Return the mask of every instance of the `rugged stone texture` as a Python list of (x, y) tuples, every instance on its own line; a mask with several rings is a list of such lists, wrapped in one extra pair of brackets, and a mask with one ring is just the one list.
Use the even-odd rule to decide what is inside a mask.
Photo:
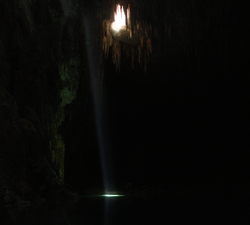
[[(81, 52), (83, 35), (80, 31), (81, 19), (76, 2), (69, 7), (63, 8), (60, 1), (55, 0), (48, 3), (41, 1), (16, 1), (0, 2), (1, 23), (0, 28), (0, 126), (0, 147), (1, 161), (5, 163), (1, 164), (1, 174), (2, 182), (10, 188), (14, 185), (18, 185), (20, 179), (30, 184), (34, 188), (40, 185), (54, 183), (62, 185), (64, 181), (64, 163), (65, 145), (60, 133), (59, 128), (70, 108), (66, 108), (76, 97), (80, 82), (80, 74), (87, 74), (85, 68), (81, 67), (80, 60), (83, 56)], [(83, 84), (87, 87), (88, 83)]]
[[(82, 43), (83, 35), (81, 31), (81, 17), (76, 4), (68, 11), (69, 7), (63, 8), (59, 0), (46, 2), (40, 1), (24, 0), (20, 1), (13, 0), (0, 3), (0, 131), (0, 206), (5, 208), (10, 217), (0, 223), (7, 224), (21, 223), (31, 219), (36, 223), (39, 215), (35, 208), (49, 207), (57, 202), (53, 210), (57, 210), (60, 204), (60, 219), (59, 224), (67, 224), (66, 208), (72, 199), (69, 189), (64, 184), (64, 164), (65, 144), (59, 130), (62, 123), (69, 114), (74, 115), (68, 106), (76, 99), (80, 83), (82, 87), (89, 87), (86, 66), (80, 61), (84, 61), (84, 49)], [(47, 215), (46, 219), (40, 214), (40, 224), (54, 223), (58, 218)], [(89, 94), (84, 96), (88, 91), (82, 90), (82, 98), (90, 102)], [(27, 219), (20, 216), (26, 210)], [(51, 185), (56, 185), (53, 190), (48, 189)], [(50, 192), (51, 198), (45, 192)]]

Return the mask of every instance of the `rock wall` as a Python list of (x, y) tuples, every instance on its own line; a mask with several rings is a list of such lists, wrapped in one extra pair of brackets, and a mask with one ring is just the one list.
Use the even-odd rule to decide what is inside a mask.
[(66, 7), (60, 0), (46, 1), (20, 0), (22, 1), (13, 0), (0, 2), (0, 121), (0, 143), (1, 177), (2, 182), (6, 185), (15, 186), (23, 179), (35, 188), (40, 185), (53, 183), (61, 186), (64, 182), (64, 164), (65, 146), (63, 138), (59, 131), (60, 126), (67, 116), (72, 115), (69, 105), (76, 99), (80, 83), (82, 88), (81, 95), (78, 100), (83, 98), (91, 101), (89, 94), (87, 68), (84, 62), (84, 50), (81, 14), (76, 0)]

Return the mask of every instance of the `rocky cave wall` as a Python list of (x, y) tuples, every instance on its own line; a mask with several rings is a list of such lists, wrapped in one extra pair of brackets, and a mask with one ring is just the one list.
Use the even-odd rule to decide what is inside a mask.
[[(65, 119), (75, 115), (71, 107), (67, 106), (73, 102), (76, 104), (85, 103), (87, 109), (82, 113), (83, 117), (91, 111), (91, 98), (85, 57), (84, 38), (82, 26), (82, 17), (76, 0), (66, 7), (58, 0), (52, 1), (12, 0), (0, 2), (0, 131), (0, 171), (1, 187), (16, 188), (20, 189), (19, 182), (24, 182), (34, 189), (44, 184), (48, 185), (53, 184), (62, 185), (64, 181), (64, 164), (65, 146), (63, 138), (59, 131), (60, 126)], [(76, 101), (77, 92), (79, 96)], [(82, 87), (79, 93), (79, 86)]]

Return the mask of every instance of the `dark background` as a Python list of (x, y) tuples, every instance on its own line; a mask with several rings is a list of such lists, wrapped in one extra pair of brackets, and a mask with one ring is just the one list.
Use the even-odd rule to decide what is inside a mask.
[[(129, 182), (140, 184), (163, 184), (171, 190), (198, 185), (206, 186), (221, 185), (238, 186), (240, 182), (244, 180), (244, 160), (240, 154), (244, 154), (246, 146), (244, 130), (246, 130), (246, 98), (245, 94), (246, 88), (229, 68), (214, 67), (214, 72), (209, 79), (204, 78), (211, 75), (206, 70), (201, 69), (200, 74), (203, 78), (192, 77), (192, 71), (186, 67), (180, 67), (167, 62), (161, 62), (149, 66), (147, 74), (131, 71), (124, 66), (120, 74), (116, 74), (107, 67), (104, 80), (105, 82), (107, 115), (112, 139), (116, 179), (120, 185)], [(221, 80), (212, 77), (217, 75), (225, 80)]]
[[(136, 187), (148, 184), (155, 186), (163, 186), (170, 191), (174, 191), (199, 185), (203, 188), (218, 186), (225, 186), (242, 189), (246, 188), (245, 179), (246, 151), (247, 141), (246, 133), (248, 123), (247, 114), (247, 86), (245, 58), (245, 54), (241, 54), (243, 45), (238, 42), (236, 33), (232, 34), (228, 22), (221, 28), (226, 34), (230, 34), (230, 49), (227, 54), (221, 53), (223, 47), (217, 42), (222, 42), (223, 37), (211, 28), (208, 33), (213, 33), (214, 37), (210, 44), (213, 50), (206, 49), (207, 45), (202, 46), (201, 63), (192, 66), (184, 59), (178, 59), (183, 57), (178, 51), (177, 56), (169, 50), (169, 42), (164, 43), (166, 49), (160, 54), (155, 46), (145, 73), (141, 65), (135, 62), (135, 69), (130, 68), (131, 59), (127, 59), (123, 51), (120, 71), (117, 72), (110, 58), (104, 60), (103, 97), (102, 102), (103, 106), (102, 113), (105, 128), (104, 132), (108, 136), (107, 141), (111, 147), (116, 186), (123, 188), (128, 183), (133, 183)], [(102, 172), (98, 144), (89, 151), (81, 151), (82, 147), (79, 142), (79, 151), (82, 158), (78, 158), (79, 162), (75, 166), (79, 171), (91, 171), (91, 173), (84, 173), (85, 179), (92, 182), (94, 186), (102, 186)], [(68, 170), (70, 182), (72, 178), (69, 171), (74, 170), (74, 166), (72, 165)], [(78, 183), (84, 186), (90, 185), (83, 180)], [(97, 136), (94, 142), (98, 142)]]
[[(123, 51), (120, 71), (116, 71), (110, 57), (104, 60), (103, 73), (103, 109), (104, 132), (107, 136), (113, 159), (113, 169), (115, 173), (115, 183), (121, 189), (128, 183), (132, 183), (136, 186), (148, 184), (156, 186), (162, 185), (169, 190), (174, 191), (199, 185), (204, 188), (223, 185), (241, 189), (244, 188), (245, 178), (244, 166), (246, 162), (243, 156), (246, 152), (246, 132), (249, 122), (247, 118), (247, 103), (246, 56), (244, 49), (244, 45), (246, 38), (242, 27), (246, 20), (243, 10), (233, 1), (228, 3), (213, 4), (199, 3), (190, 9), (187, 2), (180, 5), (179, 12), (170, 12), (165, 8), (157, 8), (159, 13), (155, 24), (154, 15), (142, 11), (142, 18), (153, 23), (159, 30), (162, 36), (153, 41), (153, 52), (148, 63), (146, 74), (141, 65), (135, 62), (135, 69), (130, 68), (131, 59), (126, 59), (126, 55)], [(88, 186), (88, 180), (95, 186), (102, 186), (102, 172), (98, 144), (90, 150), (82, 151), (84, 140), (79, 143), (78, 163), (66, 168), (66, 180), (72, 181), (71, 171), (90, 171), (83, 172), (85, 180), (75, 182), (84, 186)], [(163, 32), (164, 27), (161, 20), (165, 15), (175, 25), (171, 39)], [(189, 57), (185, 58), (182, 52), (182, 41), (179, 33), (184, 32), (188, 32), (185, 40), (190, 51)], [(182, 28), (177, 22), (182, 10), (187, 13), (185, 19), (192, 21)], [(198, 48), (199, 55), (196, 55), (194, 48)], [(156, 46), (161, 42), (160, 49)], [(161, 5), (159, 0), (157, 7)], [(208, 23), (206, 16), (210, 18)]]

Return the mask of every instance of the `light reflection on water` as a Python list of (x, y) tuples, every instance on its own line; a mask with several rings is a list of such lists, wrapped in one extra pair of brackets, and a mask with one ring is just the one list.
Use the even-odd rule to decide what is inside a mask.
[(110, 198), (93, 195), (83, 197), (73, 204), (69, 202), (47, 202), (40, 207), (34, 207), (33, 205), (26, 207), (17, 207), (5, 208), (7, 215), (0, 214), (0, 224), (3, 225), (76, 225), (84, 224), (89, 225), (98, 225), (102, 224), (107, 225), (125, 225), (154, 224), (158, 225), (170, 223), (173, 224), (186, 224), (192, 222), (203, 224), (215, 224), (218, 219), (223, 222), (234, 220), (238, 213), (232, 205), (232, 199), (222, 199), (206, 197), (207, 198), (181, 198), (177, 197), (132, 196), (114, 197)]

